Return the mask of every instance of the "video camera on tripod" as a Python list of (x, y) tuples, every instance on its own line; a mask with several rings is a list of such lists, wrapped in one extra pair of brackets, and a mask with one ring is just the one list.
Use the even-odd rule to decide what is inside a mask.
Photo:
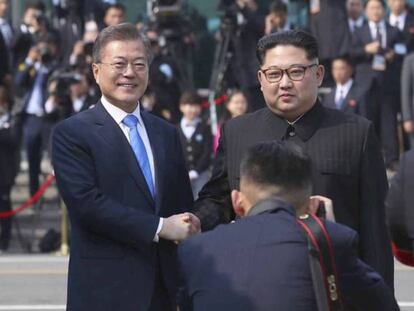
[(166, 40), (178, 40), (188, 31), (186, 28), (186, 24), (182, 15), (182, 0), (147, 0), (147, 14), (151, 22), (153, 22), (160, 36), (165, 37)]

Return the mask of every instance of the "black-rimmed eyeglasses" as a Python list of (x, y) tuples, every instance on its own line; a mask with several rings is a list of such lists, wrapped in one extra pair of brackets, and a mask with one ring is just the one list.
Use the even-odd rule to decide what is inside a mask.
[(281, 81), (283, 77), (284, 73), (286, 73), (290, 80), (295, 81), (299, 81), (303, 80), (304, 77), (307, 69), (319, 65), (314, 63), (315, 64), (305, 65), (293, 65), (290, 67), (286, 69), (282, 69), (277, 67), (272, 66), (266, 69), (262, 70), (259, 70), (265, 75), (266, 79), (269, 83), (277, 83)]

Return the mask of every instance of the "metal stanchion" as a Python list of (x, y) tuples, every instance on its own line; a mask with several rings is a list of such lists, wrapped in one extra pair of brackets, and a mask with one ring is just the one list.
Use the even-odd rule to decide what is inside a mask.
[(69, 254), (68, 233), (69, 226), (67, 209), (62, 199), (60, 199), (61, 215), (61, 244), (60, 249), (57, 253), (58, 256), (68, 256)]

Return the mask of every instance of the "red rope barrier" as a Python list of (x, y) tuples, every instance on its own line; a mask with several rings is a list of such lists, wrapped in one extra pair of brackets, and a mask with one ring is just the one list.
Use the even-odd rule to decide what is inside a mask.
[[(218, 106), (219, 105), (223, 104), (228, 98), (228, 96), (227, 95), (223, 95), (219, 97), (214, 100), (216, 105)], [(202, 108), (205, 109), (209, 108), (210, 106), (210, 104), (207, 100), (202, 102)]]
[(55, 176), (51, 174), (50, 173), (44, 183), (40, 186), (36, 193), (19, 207), (10, 211), (0, 213), (0, 218), (8, 218), (13, 216), (30, 207), (34, 204), (42, 197), (44, 193), (51, 185), (55, 179)]

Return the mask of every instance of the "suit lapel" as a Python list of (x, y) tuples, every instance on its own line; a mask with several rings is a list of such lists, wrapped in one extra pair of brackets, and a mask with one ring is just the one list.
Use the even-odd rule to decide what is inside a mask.
[(113, 155), (114, 162), (118, 161), (126, 165), (128, 171), (136, 183), (138, 187), (152, 205), (154, 202), (150, 193), (145, 179), (131, 147), (123, 132), (113, 119), (107, 112), (100, 102), (99, 102), (94, 109), (98, 118), (96, 123), (99, 128), (98, 131), (101, 136), (107, 143), (109, 148), (108, 153)]
[(165, 145), (164, 138), (161, 133), (158, 126), (153, 123), (155, 119), (146, 112), (140, 112), (149, 138), (154, 159), (155, 175), (156, 201), (156, 211), (159, 212), (161, 207), (162, 197), (164, 190), (164, 185), (165, 159), (165, 153), (166, 151), (164, 147)]

